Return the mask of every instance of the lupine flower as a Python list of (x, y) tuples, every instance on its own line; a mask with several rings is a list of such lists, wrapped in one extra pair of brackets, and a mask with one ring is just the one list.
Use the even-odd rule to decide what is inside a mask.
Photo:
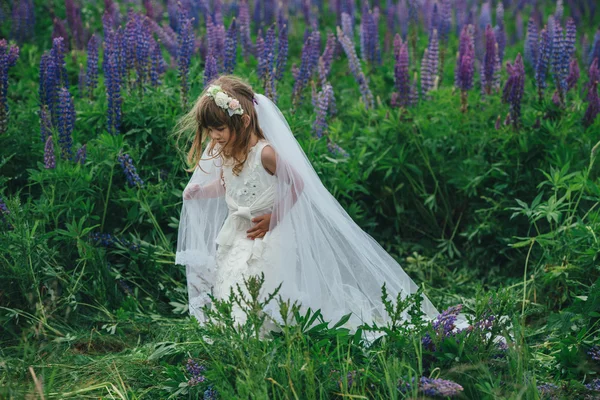
[(96, 34), (93, 34), (89, 41), (87, 45), (87, 59), (86, 82), (86, 86), (90, 97), (97, 86), (98, 78), (98, 40)]
[(52, 139), (52, 135), (50, 135), (46, 140), (45, 144), (44, 153), (44, 160), (45, 168), (48, 169), (54, 169), (56, 164), (55, 165), (54, 144)]
[(564, 104), (564, 94), (566, 93), (567, 85), (566, 79), (567, 77), (568, 60), (569, 58), (566, 54), (564, 42), (563, 31), (559, 23), (555, 23), (555, 30), (553, 38), (553, 47), (552, 70), (555, 80), (555, 82), (561, 104)]
[(362, 70), (352, 40), (346, 36), (344, 34), (338, 26), (337, 29), (337, 34), (338, 40), (341, 44), (347, 56), (350, 69), (359, 84), (360, 90), (362, 95), (362, 99), (367, 109), (370, 109), (374, 107), (374, 98), (368, 86), (367, 79)]
[(526, 60), (535, 67), (538, 65), (538, 32), (533, 18), (530, 18), (528, 24), (526, 37), (525, 42), (525, 48), (524, 52)]
[(452, 19), (452, 4), (450, 0), (441, 0), (441, 13), (438, 30), (441, 42), (447, 42), (451, 27)]
[(56, 17), (54, 17), (53, 24), (53, 30), (51, 34), (51, 38), (54, 39), (58, 37), (61, 37), (65, 38), (69, 37), (69, 35), (66, 27), (64, 21)]
[(252, 54), (254, 50), (253, 49), (253, 44), (250, 35), (250, 17), (249, 8), (247, 0), (241, 0), (239, 7), (239, 24), (241, 41), (242, 49), (242, 54), (246, 60), (247, 59), (248, 54)]
[(107, 132), (114, 135), (118, 134), (121, 121), (121, 107), (122, 103), (121, 92), (122, 79), (125, 68), (124, 49), (122, 45), (122, 32), (120, 27), (116, 32), (112, 27), (113, 22), (107, 10), (102, 17), (104, 30), (105, 43), (104, 50), (104, 54), (102, 66), (104, 74), (107, 99), (108, 106), (107, 111)]
[(60, 37), (53, 39), (53, 45), (50, 53), (57, 66), (57, 78), (60, 86), (64, 87), (68, 89), (69, 85), (67, 74), (66, 65), (64, 58), (65, 53), (65, 49), (64, 38)]
[(421, 67), (420, 71), (421, 75), (421, 92), (424, 97), (433, 85), (433, 80), (432, 75), (429, 64), (429, 49), (425, 48), (423, 57), (421, 61)]
[(90, 232), (89, 237), (94, 245), (109, 248), (116, 248), (118, 244), (128, 248), (133, 251), (140, 251), (140, 246), (126, 239), (108, 233), (94, 232)]
[(75, 163), (79, 163), (80, 165), (84, 165), (86, 160), (86, 144), (83, 144), (78, 150), (75, 157)]
[(178, 45), (177, 39), (177, 35), (168, 25), (164, 26), (160, 26), (157, 22), (146, 17), (150, 30), (156, 34), (160, 41), (165, 47), (171, 56), (176, 58)]
[(137, 186), (142, 187), (144, 184), (143, 180), (140, 178), (134, 165), (133, 166), (133, 161), (130, 155), (126, 153), (120, 153), (118, 156), (118, 160), (122, 167), (123, 171), (130, 186)]
[(61, 158), (64, 159), (72, 159), (72, 134), (74, 126), (75, 116), (75, 111), (72, 97), (67, 89), (63, 87), (59, 91), (58, 95), (59, 99), (58, 108), (59, 108), (57, 126), (59, 134), (59, 143)]
[(516, 57), (514, 64), (507, 63), (507, 70), (509, 77), (504, 88), (502, 100), (506, 103), (510, 103), (510, 116), (514, 126), (517, 127), (519, 123), (522, 95), (523, 97), (525, 73), (524, 67), (520, 53)]
[(535, 67), (535, 79), (536, 85), (538, 89), (538, 95), (541, 102), (543, 98), (544, 89), (547, 87), (546, 81), (546, 77), (548, 68), (548, 63), (550, 59), (550, 43), (549, 32), (544, 29), (541, 33), (540, 44), (539, 51), (537, 59), (537, 63)]
[(427, 91), (437, 88), (438, 75), (439, 61), (439, 50), (438, 33), (436, 28), (432, 32), (429, 42), (427, 54), (428, 64), (428, 68), (430, 76), (431, 82), (429, 86)]
[(483, 79), (482, 85), (485, 89), (486, 94), (491, 94), (494, 77), (496, 71), (498, 54), (498, 47), (494, 33), (490, 25), (489, 24), (486, 28), (485, 36), (486, 40), (486, 49), (484, 58), (483, 73), (482, 77)]
[(556, 7), (554, 15), (557, 20), (558, 20), (562, 19), (564, 12), (563, 0), (557, 0)]
[(316, 118), (313, 124), (313, 130), (315, 135), (320, 138), (324, 135), (326, 131), (328, 126), (327, 121), (327, 115), (329, 108), (329, 101), (333, 96), (333, 89), (331, 84), (327, 83), (323, 88), (317, 95), (315, 101), (315, 110)]
[(234, 17), (227, 32), (227, 35), (225, 41), (225, 49), (224, 72), (226, 74), (232, 74), (235, 68), (236, 64), (237, 48), (237, 44), (238, 32), (235, 18)]
[(352, 19), (350, 15), (346, 13), (342, 13), (341, 19), (342, 25), (342, 30), (347, 37), (353, 40), (354, 36), (354, 31)]
[(596, 345), (589, 349), (587, 353), (592, 359), (592, 360), (600, 362), (600, 346)]
[(9, 50), (6, 39), (1, 39), (0, 42), (0, 134), (6, 132), (8, 125), (8, 113), (9, 111), (7, 99), (8, 85), (8, 70), (15, 65), (19, 57), (19, 47), (12, 45)]
[(18, 43), (22, 43), (33, 37), (35, 22), (34, 5), (33, 0), (21, 0), (16, 2), (13, 2), (12, 15), (11, 37), (15, 39)]
[(40, 108), (39, 114), (40, 120), (40, 129), (41, 139), (42, 143), (45, 143), (48, 136), (51, 135), (52, 125), (51, 121), (50, 116), (45, 105)]
[(180, 81), (180, 90), (182, 107), (185, 109), (187, 105), (187, 100), (189, 88), (188, 76), (194, 41), (194, 33), (191, 19), (187, 18), (182, 6), (180, 6), (180, 25), (178, 45), (178, 52), (177, 56), (178, 64), (178, 74)]
[(573, 56), (575, 51), (576, 35), (576, 26), (574, 21), (571, 17), (567, 19), (566, 27), (565, 44), (565, 53), (568, 58), (567, 62), (570, 62), (570, 60)]
[(339, 155), (346, 158), (349, 157), (349, 153), (337, 144), (328, 139), (328, 143), (327, 144), (328, 150), (331, 154), (336, 156)]
[(408, 106), (410, 102), (410, 88), (409, 63), (408, 44), (402, 42), (401, 36), (397, 33), (394, 39), (394, 46), (395, 66), (394, 70), (395, 82), (395, 87), (397, 92), (398, 98), (397, 106), (402, 107)]
[(580, 75), (580, 71), (578, 62), (576, 58), (572, 58), (569, 68), (569, 74), (567, 78), (567, 91), (575, 87), (579, 79)]
[[(455, 331), (454, 333), (455, 323), (458, 315), (462, 309), (462, 304), (458, 304), (458, 305), (450, 307), (437, 316), (435, 320), (433, 321), (432, 326), (438, 337), (445, 337), (450, 336), (456, 333)], [(423, 345), (430, 350), (434, 350), (435, 348), (433, 344), (433, 340), (428, 332), (422, 339)]]
[(361, 57), (364, 61), (375, 64), (375, 63), (379, 64), (381, 61), (381, 52), (379, 44), (379, 35), (376, 22), (372, 11), (365, 7), (363, 9), (360, 27), (360, 35)]
[(473, 87), (474, 63), (474, 46), (470, 35), (468, 26), (465, 26), (461, 33), (459, 49), (459, 55), (457, 58), (457, 70), (456, 77), (457, 85), (461, 91), (461, 108), (462, 112), (467, 112), (467, 92)]
[(76, 49), (83, 49), (85, 45), (85, 39), (86, 33), (83, 26), (80, 7), (72, 0), (65, 0), (65, 5), (67, 21), (70, 29), (75, 42)]
[[(589, 52), (588, 57), (588, 64), (592, 65), (591, 64), (595, 58), (599, 58), (600, 60), (600, 27), (596, 32), (594, 36), (593, 43)], [(587, 51), (587, 46), (582, 46), (585, 52), (586, 49)]]
[(162, 53), (160, 46), (153, 37), (151, 39), (150, 47), (151, 57), (151, 62), (150, 75), (151, 85), (155, 87), (159, 86), (161, 83), (160, 77), (166, 72), (166, 64), (164, 59)]
[(201, 374), (207, 369), (203, 365), (199, 365), (196, 361), (191, 358), (189, 358), (187, 362), (186, 368), (188, 372), (191, 376), (188, 382), (188, 386), (194, 386), (205, 381), (206, 378)]
[(39, 88), (40, 108), (45, 108), (48, 112), (53, 124), (56, 124), (57, 112), (58, 82), (56, 65), (53, 59), (49, 53), (45, 52), (41, 57), (40, 64), (40, 79)]
[(600, 392), (600, 378), (596, 378), (598, 379), (594, 379), (592, 382), (585, 385), (586, 389), (593, 391)]
[(276, 62), (275, 73), (275, 80), (281, 81), (283, 77), (283, 73), (285, 69), (287, 63), (288, 55), (288, 24), (284, 24), (279, 27), (278, 42), (278, 49)]
[(504, 53), (506, 44), (506, 35), (504, 23), (503, 18), (504, 20), (504, 7), (502, 2), (499, 2), (497, 6), (496, 17), (496, 25), (494, 29), (494, 33), (496, 42), (498, 44), (498, 48), (497, 52), (501, 63), (502, 63), (504, 57)]
[(215, 388), (214, 388), (212, 384), (210, 384), (203, 394), (203, 400), (216, 400), (217, 398), (217, 392)]
[(589, 77), (590, 81), (587, 86), (588, 93), (587, 94), (588, 106), (584, 115), (583, 123), (585, 127), (592, 125), (597, 116), (600, 112), (600, 98), (598, 94), (598, 84), (600, 76), (600, 71), (598, 68), (599, 59), (595, 58), (590, 68), (589, 73)]
[(203, 81), (205, 86), (211, 81), (215, 79), (219, 76), (217, 62), (215, 58), (212, 54), (208, 54), (205, 64), (204, 77)]
[(314, 31), (306, 39), (302, 50), (301, 63), (297, 76), (294, 83), (292, 98), (293, 104), (296, 105), (303, 99), (303, 90), (307, 86), (309, 78), (312, 76), (314, 67), (318, 64), (318, 59), (320, 52), (319, 45), (320, 47), (319, 41), (320, 35), (318, 31)]
[(542, 383), (536, 386), (539, 393), (543, 396), (553, 396), (555, 392), (557, 392), (559, 389), (557, 385), (550, 383)]
[[(418, 379), (417, 385), (418, 391), (429, 397), (453, 397), (459, 395), (464, 389), (462, 386), (452, 381), (441, 379), (431, 379), (424, 376)], [(415, 383), (415, 377), (413, 377), (410, 382), (405, 379), (400, 379), (397, 385), (397, 389), (403, 393), (407, 393)]]

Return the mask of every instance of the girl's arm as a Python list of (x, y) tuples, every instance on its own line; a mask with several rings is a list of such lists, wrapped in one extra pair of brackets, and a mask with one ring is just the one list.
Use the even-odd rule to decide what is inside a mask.
[(205, 198), (214, 198), (223, 196), (225, 193), (225, 189), (222, 183), (223, 173), (221, 169), (221, 176), (213, 181), (205, 185), (201, 186), (198, 184), (189, 184), (185, 189), (183, 193), (183, 198), (187, 200)]

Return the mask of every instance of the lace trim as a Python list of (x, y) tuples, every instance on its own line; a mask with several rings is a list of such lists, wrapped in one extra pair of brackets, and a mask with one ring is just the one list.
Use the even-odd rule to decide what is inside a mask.
[(192, 265), (196, 266), (201, 265), (207, 265), (214, 264), (214, 256), (210, 256), (203, 252), (196, 250), (186, 250), (177, 252), (176, 251), (175, 264), (186, 265)]

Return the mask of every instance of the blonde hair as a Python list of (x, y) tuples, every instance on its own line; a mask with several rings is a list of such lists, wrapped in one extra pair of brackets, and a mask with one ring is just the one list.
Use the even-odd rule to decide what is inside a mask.
[[(193, 172), (200, 160), (203, 152), (202, 145), (208, 137), (208, 127), (216, 127), (227, 126), (231, 133), (229, 141), (230, 145), (216, 154), (210, 160), (222, 155), (224, 159), (233, 160), (233, 174), (239, 175), (247, 158), (247, 154), (250, 149), (250, 138), (253, 131), (259, 139), (264, 139), (264, 135), (258, 124), (258, 120), (253, 100), (255, 94), (250, 85), (237, 76), (231, 75), (223, 75), (210, 82), (201, 93), (189, 112), (180, 118), (175, 126), (173, 135), (177, 137), (176, 146), (179, 150), (179, 139), (183, 136), (189, 139), (193, 135), (192, 145), (188, 151), (186, 160), (190, 169), (184, 169), (188, 172)], [(215, 104), (214, 99), (204, 95), (211, 84), (219, 85), (226, 94), (238, 100), (245, 113), (241, 115), (234, 114), (230, 116), (225, 110)], [(216, 142), (210, 141), (208, 153), (212, 155)], [(250, 122), (246, 128), (243, 118), (250, 118)], [(191, 136), (190, 131), (194, 132)]]

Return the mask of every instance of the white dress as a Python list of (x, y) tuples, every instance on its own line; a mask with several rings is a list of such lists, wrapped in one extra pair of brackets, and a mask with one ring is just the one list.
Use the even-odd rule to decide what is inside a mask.
[[(268, 262), (278, 250), (278, 242), (277, 227), (272, 231), (268, 231), (263, 238), (249, 239), (246, 231), (255, 225), (252, 218), (272, 212), (275, 195), (277, 180), (276, 176), (270, 175), (262, 165), (261, 156), (263, 148), (269, 144), (265, 139), (260, 139), (249, 151), (246, 161), (241, 172), (236, 177), (232, 171), (233, 164), (223, 163), (223, 182), (225, 189), (225, 199), (229, 210), (228, 215), (217, 237), (216, 264), (216, 277), (213, 289), (213, 295), (218, 298), (228, 298), (232, 287), (237, 294), (237, 283), (248, 297), (243, 280), (251, 275), (265, 274), (265, 282), (261, 290), (261, 300), (267, 294), (272, 292), (279, 283), (276, 279), (278, 273), (271, 268), (273, 263)], [(235, 303), (232, 311), (236, 322), (245, 323), (246, 316)]]

